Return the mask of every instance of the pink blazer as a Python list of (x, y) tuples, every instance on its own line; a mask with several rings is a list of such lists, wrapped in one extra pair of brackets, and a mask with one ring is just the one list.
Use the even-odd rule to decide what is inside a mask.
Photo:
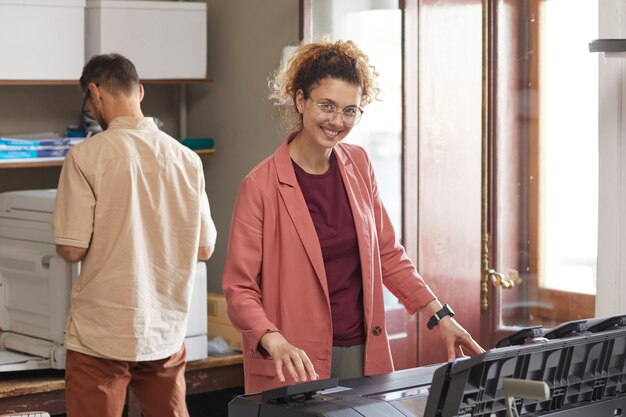
[[(288, 149), (289, 136), (275, 152), (256, 167), (242, 180), (233, 213), (228, 250), (223, 279), (223, 288), (231, 321), (242, 334), (245, 378), (245, 391), (249, 393), (274, 388), (281, 385), (276, 375), (274, 362), (258, 343), (265, 332), (280, 331), (290, 343), (307, 353), (321, 379), (330, 378), (333, 331), (328, 290), (322, 253), (316, 231), (295, 175)], [(366, 333), (364, 370), (366, 375), (390, 372), (393, 367), (385, 326), (383, 284), (400, 300), (408, 311), (412, 314), (435, 298), (396, 239), (392, 225), (380, 199), (371, 163), (363, 149), (355, 145), (339, 144), (334, 149), (353, 213), (358, 240), (363, 282), (364, 314)], [(294, 382), (285, 371), (286, 385)]]

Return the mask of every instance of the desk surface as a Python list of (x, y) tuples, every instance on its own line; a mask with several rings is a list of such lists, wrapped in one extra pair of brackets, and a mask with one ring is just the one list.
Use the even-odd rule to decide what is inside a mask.
[[(13, 408), (17, 411), (42, 409), (42, 405), (56, 404), (52, 411), (58, 411), (64, 408), (63, 402), (64, 388), (64, 370), (39, 370), (33, 371), (0, 373), (0, 412), (8, 407)], [(241, 354), (220, 357), (212, 356), (206, 359), (187, 363), (186, 370), (187, 394), (201, 393), (243, 386), (243, 359)]]
[(40, 371), (10, 372), (0, 374), (0, 398), (14, 397), (31, 394), (61, 390), (64, 389), (64, 371), (42, 370)]

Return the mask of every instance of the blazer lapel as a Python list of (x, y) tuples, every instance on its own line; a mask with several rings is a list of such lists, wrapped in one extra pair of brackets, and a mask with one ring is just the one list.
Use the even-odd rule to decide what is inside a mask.
[(328, 301), (329, 295), (324, 263), (318, 236), (313, 223), (305, 200), (297, 181), (288, 148), (289, 137), (277, 150), (274, 154), (274, 161), (277, 172), (279, 184), (279, 191), (288, 213), (303, 244), (307, 254), (320, 282)]

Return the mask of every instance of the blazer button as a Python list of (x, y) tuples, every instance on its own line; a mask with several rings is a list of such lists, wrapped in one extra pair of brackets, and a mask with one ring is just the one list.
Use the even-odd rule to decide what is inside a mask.
[(378, 336), (382, 334), (382, 327), (380, 326), (376, 326), (372, 329), (372, 333), (374, 336)]

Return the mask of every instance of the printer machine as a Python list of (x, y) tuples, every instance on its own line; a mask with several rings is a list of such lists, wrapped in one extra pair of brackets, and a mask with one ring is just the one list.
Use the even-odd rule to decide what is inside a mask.
[[(228, 417), (495, 417), (516, 416), (529, 417), (620, 417), (626, 414), (626, 315), (575, 321), (563, 324), (548, 332), (541, 332), (536, 340), (494, 349), (468, 359), (458, 359), (450, 363), (426, 366), (384, 374), (338, 381), (334, 379), (301, 383), (252, 394), (241, 395), (232, 400), (228, 409)], [(525, 389), (513, 394), (510, 390), (512, 380), (517, 385), (535, 386), (541, 385), (544, 390), (544, 397), (535, 397)]]
[[(70, 289), (80, 270), (80, 263), (70, 265), (56, 254), (50, 222), (54, 206), (56, 189), (16, 191), (0, 193), (0, 372), (40, 369), (65, 369), (64, 326), (70, 303)], [(207, 358), (207, 297), (206, 266), (204, 262), (198, 262), (197, 266), (185, 341), (188, 361)]]

